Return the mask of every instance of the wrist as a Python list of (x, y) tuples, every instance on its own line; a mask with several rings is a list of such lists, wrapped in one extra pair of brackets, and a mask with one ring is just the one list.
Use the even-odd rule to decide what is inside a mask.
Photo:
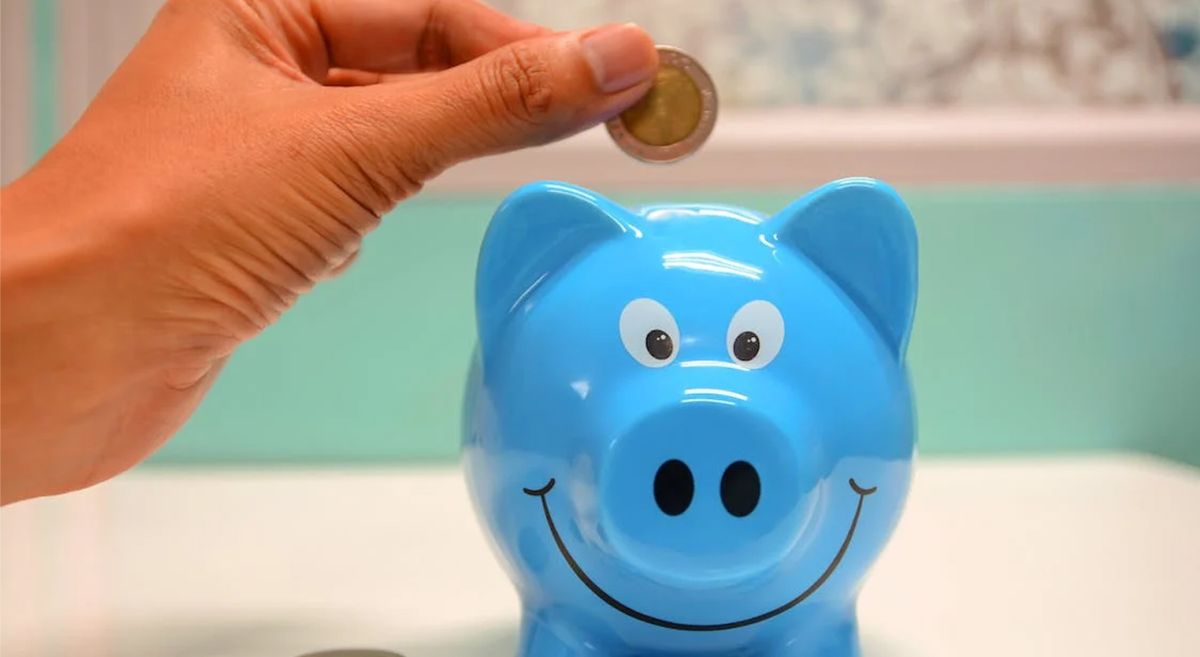
[(0, 265), (0, 295), (3, 299), (3, 312), (0, 316), (0, 389), (0, 414), (3, 437), (0, 454), (3, 471), (0, 497), (5, 502), (74, 489), (86, 485), (109, 438), (121, 429), (126, 390), (141, 372), (135, 367), (129, 330), (133, 298), (128, 277), (113, 266), (118, 251), (114, 239), (103, 230), (103, 207), (69, 195), (56, 194), (34, 172), (0, 191), (3, 216)]

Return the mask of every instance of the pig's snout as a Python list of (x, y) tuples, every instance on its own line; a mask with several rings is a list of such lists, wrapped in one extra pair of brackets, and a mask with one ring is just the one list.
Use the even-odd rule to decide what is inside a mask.
[(706, 586), (739, 580), (777, 563), (800, 541), (815, 503), (819, 448), (813, 441), (792, 439), (767, 415), (756, 411), (748, 404), (731, 404), (729, 399), (714, 395), (688, 395), (644, 417), (614, 441), (601, 467), (600, 526), (617, 556), (649, 577), (677, 585)]

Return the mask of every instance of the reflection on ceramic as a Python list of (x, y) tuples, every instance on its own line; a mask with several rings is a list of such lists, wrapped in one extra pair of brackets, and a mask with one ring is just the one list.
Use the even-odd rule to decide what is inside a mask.
[(520, 655), (746, 653), (785, 655), (858, 655), (855, 600), (860, 584), (898, 519), (908, 488), (915, 441), (912, 403), (904, 356), (916, 303), (916, 234), (910, 213), (896, 194), (880, 181), (858, 178), (828, 183), (771, 218), (725, 206), (657, 206), (630, 211), (592, 192), (562, 183), (537, 183), (518, 190), (499, 208), (485, 236), (477, 277), (478, 350), (467, 390), (464, 455), (473, 500), (521, 596), (524, 611)]

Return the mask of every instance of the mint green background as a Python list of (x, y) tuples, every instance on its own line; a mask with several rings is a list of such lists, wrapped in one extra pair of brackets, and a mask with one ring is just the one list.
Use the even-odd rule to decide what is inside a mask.
[[(1200, 189), (1176, 187), (1100, 187), (1092, 188), (902, 188), (915, 214), (921, 239), (921, 291), (910, 359), (917, 399), (923, 453), (993, 453), (1133, 449), (1200, 463)], [(278, 323), (238, 352), (195, 417), (151, 462), (357, 462), (454, 458), (457, 449), (460, 396), (473, 339), (472, 279), (478, 244), (498, 197), (456, 198), (421, 197), (402, 204), (367, 242), (362, 258), (345, 276), (319, 287)], [(795, 195), (773, 192), (688, 192), (613, 196), (628, 203), (678, 200), (732, 203), (771, 213), (783, 207)]]
[(29, 71), (32, 93), (29, 99), (32, 120), (33, 137), (30, 141), (33, 151), (30, 155), (30, 162), (35, 161), (50, 148), (58, 137), (57, 76), (58, 62), (56, 21), (58, 9), (56, 0), (35, 0), (31, 6), (30, 17), (31, 47), (33, 51), (29, 59)]

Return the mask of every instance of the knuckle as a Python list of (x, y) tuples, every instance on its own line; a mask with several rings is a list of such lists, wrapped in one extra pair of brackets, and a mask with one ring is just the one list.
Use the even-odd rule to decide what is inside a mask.
[(555, 100), (550, 66), (545, 54), (529, 44), (518, 43), (507, 48), (498, 58), (492, 68), (493, 82), (492, 86), (496, 89), (502, 109), (507, 115), (521, 122), (536, 125), (544, 124), (551, 115)]
[(344, 191), (362, 201), (371, 218), (376, 218), (394, 203), (414, 195), (421, 189), (423, 181), (439, 172), (435, 161), (429, 157), (431, 149), (421, 148), (405, 127), (394, 119), (394, 109), (383, 103), (376, 106), (370, 101), (362, 101), (353, 107), (335, 108), (310, 132), (319, 135), (318, 141), (325, 145), (322, 149), (307, 149), (321, 153), (320, 167), (346, 183)]

